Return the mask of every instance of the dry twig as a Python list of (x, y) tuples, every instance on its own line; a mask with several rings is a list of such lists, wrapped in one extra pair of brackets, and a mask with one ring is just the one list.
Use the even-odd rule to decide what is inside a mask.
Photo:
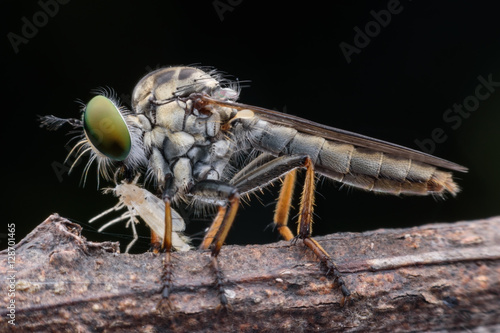
[[(94, 243), (86, 241), (80, 234), (81, 227), (53, 214), (16, 246), (16, 328), (26, 331), (117, 332), (154, 332), (179, 330), (183, 332), (318, 331), (395, 331), (462, 330), (480, 327), (500, 328), (500, 217), (476, 221), (428, 225), (416, 228), (337, 234), (317, 238), (320, 244), (332, 254), (353, 295), (351, 300), (343, 309), (339, 306), (341, 294), (332, 281), (325, 277), (313, 255), (298, 242), (295, 246), (285, 242), (259, 246), (225, 246), (221, 252), (220, 262), (226, 278), (226, 285), (232, 312), (216, 312), (219, 300), (213, 287), (214, 277), (209, 265), (210, 253), (197, 251), (174, 253), (174, 287), (171, 299), (176, 309), (170, 312), (155, 308), (160, 299), (162, 262), (159, 257), (149, 253), (139, 255), (119, 254), (117, 242)], [(0, 330), (12, 329), (4, 306), (0, 319)], [(1, 265), (0, 271), (5, 277), (8, 265)], [(4, 250), (0, 255), (2, 262), (6, 262), (7, 254)]]

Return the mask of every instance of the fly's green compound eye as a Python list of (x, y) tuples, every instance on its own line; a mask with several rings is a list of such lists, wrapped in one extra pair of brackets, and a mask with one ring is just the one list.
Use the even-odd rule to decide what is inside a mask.
[(111, 100), (103, 96), (99, 95), (91, 99), (85, 109), (83, 118), (84, 130), (88, 139), (97, 150), (109, 158), (119, 161), (124, 160), (129, 154), (131, 147), (131, 139), (129, 131), (125, 121), (123, 117)]

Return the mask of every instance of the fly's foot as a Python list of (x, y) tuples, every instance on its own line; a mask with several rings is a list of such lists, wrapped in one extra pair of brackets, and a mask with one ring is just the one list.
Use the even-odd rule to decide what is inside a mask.
[(232, 308), (228, 301), (224, 287), (224, 276), (222, 271), (216, 258), (218, 257), (212, 256), (212, 266), (214, 271), (215, 277), (215, 287), (217, 291), (219, 297), (220, 303), (215, 310), (218, 312), (222, 311), (223, 312), (227, 312), (232, 310)]
[(298, 235), (296, 236), (294, 236), (290, 241), (290, 242), (292, 245), (296, 245), (298, 240), (303, 238)]
[(161, 309), (163, 304), (166, 304), (167, 308), (171, 311), (175, 310), (175, 307), (170, 300), (170, 296), (173, 284), (173, 278), (172, 267), (173, 269), (171, 253), (170, 251), (165, 252), (163, 270), (161, 278), (162, 289), (161, 290), (161, 298), (157, 305), (157, 309)]
[(343, 307), (348, 301), (351, 295), (351, 293), (345, 284), (341, 274), (334, 263), (330, 258), (326, 258), (325, 260), (321, 262), (323, 267), (326, 271), (326, 275), (329, 276), (333, 277), (334, 281), (340, 289), (343, 295), (343, 297), (340, 303), (341, 307)]
[(149, 250), (149, 252), (150, 252), (156, 255), (160, 253), (161, 251), (161, 243), (151, 243)]
[(173, 312), (177, 309), (176, 308), (173, 304), (170, 299), (162, 297), (158, 303), (157, 304), (156, 309), (159, 309), (160, 311), (165, 308), (169, 311), (167, 312)]
[(340, 305), (343, 307), (351, 294), (344, 281), (342, 275), (329, 255), (321, 246), (318, 242), (310, 237), (304, 237), (303, 240), (304, 245), (305, 245), (311, 249), (320, 261), (322, 268), (326, 270), (326, 275), (332, 277), (340, 289), (343, 295)]

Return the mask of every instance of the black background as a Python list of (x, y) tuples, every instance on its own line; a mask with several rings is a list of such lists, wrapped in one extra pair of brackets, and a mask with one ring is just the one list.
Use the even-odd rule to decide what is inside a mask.
[[(85, 221), (117, 203), (115, 198), (102, 195), (97, 187), (95, 166), (90, 170), (86, 187), (80, 185), (83, 163), (70, 175), (64, 174), (59, 182), (51, 164), (63, 162), (66, 156), (67, 128), (53, 133), (39, 128), (35, 115), (53, 114), (62, 117), (79, 117), (79, 106), (74, 100), (89, 101), (92, 88), (110, 86), (121, 96), (130, 94), (138, 80), (150, 70), (162, 66), (194, 64), (212, 66), (241, 80), (251, 81), (241, 94), (241, 102), (283, 111), (332, 126), (357, 132), (418, 149), (414, 141), (429, 138), (433, 130), (440, 127), (448, 137), (436, 146), (434, 154), (469, 167), (470, 173), (455, 175), (464, 192), (445, 201), (429, 197), (392, 197), (343, 188), (330, 182), (323, 182), (318, 188), (314, 234), (411, 226), (434, 222), (445, 222), (482, 218), (499, 214), (500, 159), (498, 154), (500, 92), (499, 87), (454, 129), (442, 118), (446, 110), (474, 95), (479, 75), (500, 83), (500, 28), (497, 10), (487, 1), (464, 2), (447, 1), (431, 2), (402, 0), (386, 26), (373, 31), (369, 43), (351, 56), (349, 64), (338, 45), (343, 42), (354, 45), (355, 28), (373, 27), (374, 18), (371, 13), (387, 9), (395, 1), (340, 1), (325, 7), (316, 2), (297, 2), (279, 6), (262, 1), (211, 1), (199, 2), (177, 1), (70, 1), (66, 3), (4, 0), (1, 5), (2, 51), (2, 212), (1, 247), (6, 247), (7, 223), (15, 223), (17, 242), (54, 211), (83, 225), (86, 237), (92, 240), (114, 240), (116, 236), (99, 234)], [(241, 210), (227, 242), (241, 244), (269, 242), (279, 238), (267, 225), (271, 222), (276, 191), (260, 196), (264, 205), (255, 199)], [(21, 37), (27, 21), (38, 24), (37, 30), (16, 47), (9, 39), (14, 34)], [(192, 221), (189, 226), (190, 233), (203, 228), (208, 221)], [(43, 2), (54, 12), (44, 17)], [(129, 235), (121, 224), (113, 232)], [(117, 238), (125, 245), (129, 239)]]

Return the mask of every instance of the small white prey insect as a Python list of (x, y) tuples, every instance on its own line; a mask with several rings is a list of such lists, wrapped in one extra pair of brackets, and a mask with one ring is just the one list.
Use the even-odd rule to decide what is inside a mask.
[[(98, 229), (99, 233), (110, 226), (124, 220), (128, 220), (126, 226), (132, 228), (133, 235), (134, 239), (126, 246), (126, 254), (137, 240), (138, 236), (135, 226), (139, 221), (137, 217), (140, 217), (162, 240), (165, 226), (164, 221), (165, 205), (162, 200), (137, 184), (138, 177), (136, 177), (133, 182), (129, 183), (124, 181), (113, 188), (104, 189), (104, 193), (112, 193), (119, 198), (119, 202), (113, 207), (90, 219), (89, 224), (110, 213), (124, 209), (126, 206), (127, 210), (122, 215), (108, 222)], [(185, 229), (185, 224), (181, 216), (174, 210), (172, 210), (172, 225), (173, 229), (172, 242), (173, 247), (178, 251), (187, 251), (191, 248), (188, 237), (182, 234)]]

